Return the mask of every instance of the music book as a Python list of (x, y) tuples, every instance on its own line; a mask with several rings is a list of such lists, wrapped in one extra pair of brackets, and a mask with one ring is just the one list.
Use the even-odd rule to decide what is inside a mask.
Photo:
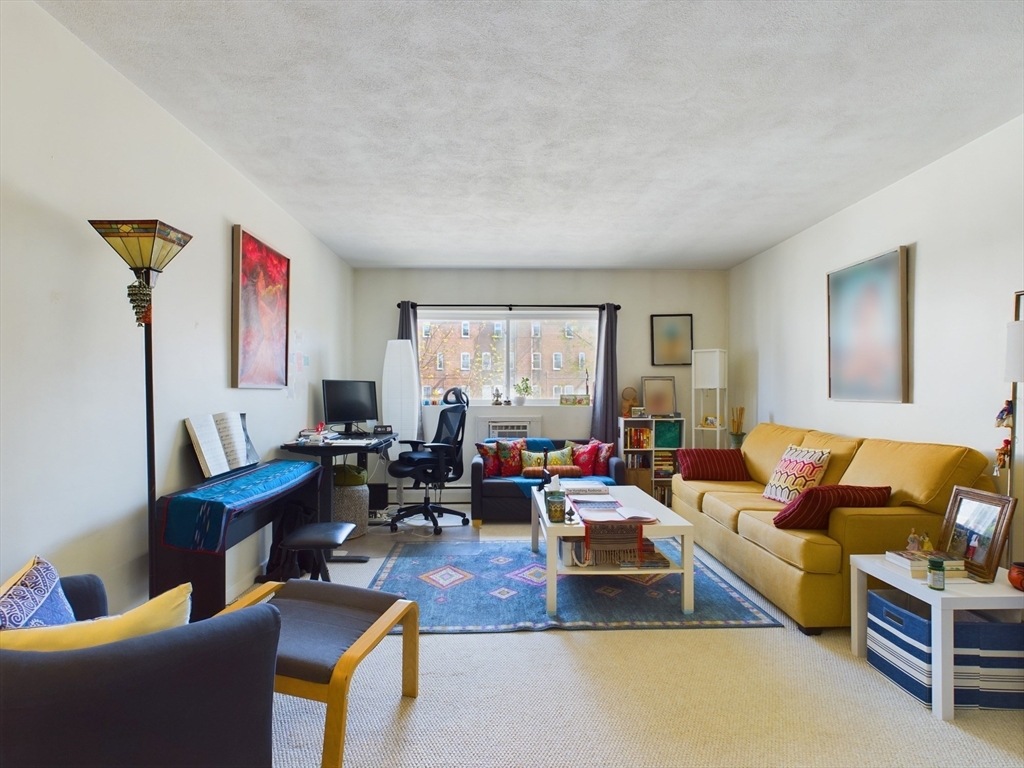
[(258, 464), (259, 456), (248, 435), (246, 425), (246, 415), (237, 411), (208, 415), (192, 416), (185, 419), (185, 423), (204, 474), (208, 478), (241, 467)]

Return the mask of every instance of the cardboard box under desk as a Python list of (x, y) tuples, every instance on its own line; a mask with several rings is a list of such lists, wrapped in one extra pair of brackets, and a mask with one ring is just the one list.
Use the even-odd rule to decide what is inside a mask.
[[(988, 709), (1024, 709), (1024, 625), (1020, 621), (1002, 622), (994, 615), (978, 611), (957, 611), (954, 627), (954, 706)], [(898, 590), (869, 590), (868, 599), (867, 659), (873, 667), (925, 705), (931, 707), (931, 632), (930, 609), (928, 605)]]

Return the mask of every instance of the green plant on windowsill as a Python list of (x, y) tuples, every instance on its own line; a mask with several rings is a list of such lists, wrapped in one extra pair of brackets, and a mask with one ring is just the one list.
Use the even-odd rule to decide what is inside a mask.
[(523, 377), (521, 381), (513, 385), (515, 392), (519, 395), (525, 397), (532, 394), (532, 385), (529, 378)]

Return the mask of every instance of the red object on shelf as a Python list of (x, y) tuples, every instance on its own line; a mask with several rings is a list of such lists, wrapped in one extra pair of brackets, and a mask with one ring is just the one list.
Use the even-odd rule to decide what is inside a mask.
[(1008, 580), (1013, 587), (1024, 592), (1024, 562), (1015, 562), (1012, 563), (1008, 573)]

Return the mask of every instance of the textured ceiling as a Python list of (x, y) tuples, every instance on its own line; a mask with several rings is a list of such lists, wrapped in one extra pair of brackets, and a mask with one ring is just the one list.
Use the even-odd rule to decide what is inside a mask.
[(75, 2), (39, 2), (56, 19), (167, 110), (353, 266), (678, 267), (726, 268), (739, 263), (1024, 113), (1024, 3), (1010, 2), (601, 2), (218, 2)]

